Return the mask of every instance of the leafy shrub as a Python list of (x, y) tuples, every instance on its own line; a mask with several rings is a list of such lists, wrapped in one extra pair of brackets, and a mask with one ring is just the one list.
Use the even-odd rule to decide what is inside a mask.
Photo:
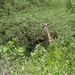
[[(75, 30), (74, 28), (75, 22), (74, 23), (75, 18), (75, 14), (74, 13), (70, 14), (70, 11), (66, 12), (65, 2), (67, 1), (63, 0), (56, 0), (58, 1), (52, 0), (45, 0), (47, 1), (41, 0), (19, 0), (21, 1), (15, 0), (3, 0), (5, 1), (1, 1), (0, 10), (0, 44), (5, 45), (6, 46), (2, 46), (0, 45), (0, 73), (6, 75), (75, 75), (75, 67), (74, 69), (75, 63), (75, 36), (74, 38)], [(45, 35), (40, 25), (41, 22), (46, 22), (50, 24), (49, 27), (50, 31), (52, 32), (56, 32), (58, 36), (58, 39), (52, 39), (52, 41), (50, 45), (45, 47), (40, 44), (41, 43), (40, 41), (45, 41)], [(44, 42), (43, 42), (43, 44), (47, 44)], [(31, 53), (30, 51), (32, 49)], [(30, 57), (29, 54), (29, 52), (30, 53)], [(29, 57), (27, 57), (28, 55)]]
[[(1, 70), (0, 69), (1, 74), (3, 71), (1, 71), (3, 69), (4, 70), (12, 68), (9, 73), (8, 71), (4, 72), (5, 73), (12, 75), (14, 74), (16, 75), (20, 74), (21, 75), (25, 74), (23, 75), (34, 75), (32, 74), (36, 75), (40, 74), (45, 75), (51, 74), (56, 75), (60, 74), (65, 75), (63, 74), (70, 75), (74, 75), (75, 73), (75, 68), (74, 70), (75, 63), (75, 59), (74, 61), (75, 55), (75, 42), (73, 38), (67, 37), (70, 39), (62, 40), (64, 39), (53, 40), (49, 46), (47, 47), (42, 47), (40, 44), (36, 45), (35, 49), (32, 53), (31, 51), (31, 56), (29, 57), (24, 57), (26, 56), (25, 53), (25, 49), (23, 47), (19, 47), (16, 43), (16, 39), (13, 38), (12, 41), (10, 41), (6, 47), (4, 47), (2, 46), (0, 50), (1, 61), (0, 62), (1, 68), (0, 66)], [(7, 67), (4, 67), (5, 66)]]

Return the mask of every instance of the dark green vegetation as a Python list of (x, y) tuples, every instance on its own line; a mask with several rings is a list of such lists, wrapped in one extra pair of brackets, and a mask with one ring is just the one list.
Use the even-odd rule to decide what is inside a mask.
[[(0, 75), (75, 75), (75, 1), (73, 0), (1, 0), (0, 3)], [(46, 43), (45, 38), (45, 34), (43, 29), (40, 24), (43, 22), (45, 22), (50, 24), (49, 27), (50, 31), (54, 34), (56, 34), (52, 36), (56, 37), (57, 34), (58, 38), (52, 40), (51, 44), (47, 46)]]

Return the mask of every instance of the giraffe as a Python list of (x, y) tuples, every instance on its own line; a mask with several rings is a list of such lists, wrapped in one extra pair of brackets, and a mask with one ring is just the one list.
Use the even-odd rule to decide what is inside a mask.
[(51, 39), (52, 37), (50, 32), (48, 28), (48, 25), (50, 25), (46, 23), (42, 23), (42, 27), (43, 27), (46, 33), (48, 43), (49, 45), (51, 43)]

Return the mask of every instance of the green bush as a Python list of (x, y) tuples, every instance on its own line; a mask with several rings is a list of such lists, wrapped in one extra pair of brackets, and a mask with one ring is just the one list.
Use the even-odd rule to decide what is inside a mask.
[[(75, 21), (75, 12), (71, 13), (72, 10), (67, 10), (66, 5), (66, 1), (64, 0), (56, 0), (58, 1), (52, 0), (10, 0), (1, 0), (0, 5), (0, 74), (3, 75), (75, 75)], [(52, 39), (52, 41), (50, 45), (45, 45), (46, 43), (46, 39), (45, 37), (46, 35), (43, 29), (39, 24), (43, 22), (45, 22), (50, 24), (49, 27), (50, 32), (55, 33), (58, 35), (58, 38), (54, 39)], [(75, 3), (75, 1), (72, 1), (72, 3)]]
[[(45, 75), (49, 75), (47, 74), (56, 75), (60, 74), (65, 75), (63, 74), (70, 75), (74, 75), (75, 73), (75, 68), (74, 70), (75, 62), (75, 42), (73, 38), (70, 38), (65, 40), (61, 39), (60, 41), (60, 39), (52, 41), (50, 45), (47, 47), (40, 46), (42, 45), (40, 44), (36, 45), (36, 46), (33, 52), (32, 51), (30, 57), (27, 57), (25, 54), (26, 50), (25, 52), (25, 48), (21, 47), (19, 47), (16, 43), (16, 39), (13, 38), (7, 45), (8, 46), (3, 47), (5, 46), (1, 46), (0, 53), (0, 59), (1, 59), (0, 63), (1, 67), (0, 68), (1, 68), (0, 72), (2, 73), (3, 72), (11, 75), (15, 74), (13, 75), (19, 75), (17, 74), (24, 75), (39, 75), (37, 74), (42, 75), (40, 74)], [(3, 70), (9, 69), (12, 68), (8, 73), (8, 70), (6, 72), (2, 71), (3, 68)], [(68, 41), (68, 45), (67, 43)]]

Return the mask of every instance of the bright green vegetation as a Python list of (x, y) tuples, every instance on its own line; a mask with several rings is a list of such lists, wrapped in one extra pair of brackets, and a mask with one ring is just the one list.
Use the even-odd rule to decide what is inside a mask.
[[(0, 5), (0, 75), (75, 75), (75, 1), (73, 0), (69, 1), (71, 0), (1, 0)], [(44, 30), (43, 29), (40, 24), (43, 22), (45, 22), (50, 24), (49, 27), (50, 31), (58, 36), (58, 38), (54, 39), (52, 39), (52, 41), (50, 45), (46, 45), (45, 36)]]

